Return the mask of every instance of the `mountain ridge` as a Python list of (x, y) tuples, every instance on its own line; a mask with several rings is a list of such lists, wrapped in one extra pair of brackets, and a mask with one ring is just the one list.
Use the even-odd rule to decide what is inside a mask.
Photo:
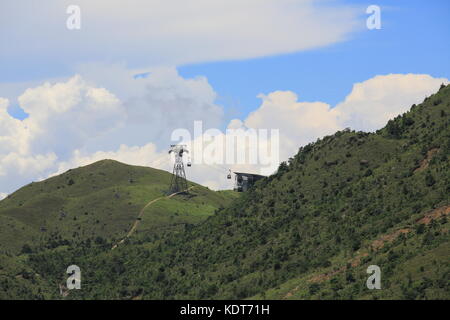
[[(25, 267), (40, 275), (41, 282), (51, 284), (65, 281), (65, 267), (73, 263), (81, 267), (87, 285), (81, 290), (73, 290), (65, 299), (299, 299), (449, 299), (450, 268), (448, 264), (450, 237), (447, 215), (450, 190), (450, 122), (450, 86), (446, 85), (419, 105), (413, 105), (409, 111), (389, 121), (384, 128), (372, 133), (343, 130), (300, 148), (297, 154), (280, 165), (276, 173), (257, 182), (254, 187), (199, 223), (185, 226), (180, 232), (170, 232), (159, 237), (126, 243), (112, 252), (99, 245), (91, 246), (81, 243), (77, 246), (62, 246), (36, 252), (20, 258)], [(366, 286), (368, 265), (378, 265), (382, 273), (382, 290), (369, 290)], [(32, 298), (62, 299), (56, 287), (50, 285), (40, 292), (33, 288)], [(10, 294), (0, 291), (5, 297), (20, 296), (16, 291)], [(33, 286), (24, 280), (25, 284), (7, 283), (11, 286)]]

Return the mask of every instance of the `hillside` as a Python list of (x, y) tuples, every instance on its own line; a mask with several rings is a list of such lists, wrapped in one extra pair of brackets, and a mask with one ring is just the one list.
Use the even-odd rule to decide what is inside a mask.
[[(102, 243), (115, 241), (122, 238), (126, 235), (137, 218), (139, 213), (149, 201), (164, 196), (170, 183), (171, 173), (147, 167), (131, 166), (112, 160), (103, 160), (84, 167), (77, 168), (40, 182), (34, 182), (18, 190), (0, 202), (0, 252), (18, 253), (25, 247), (25, 251), (32, 251), (45, 244), (48, 249), (71, 243), (85, 241)], [(203, 220), (217, 209), (226, 205), (233, 197), (232, 193), (211, 191), (197, 184), (189, 183), (194, 187), (188, 196), (179, 195), (170, 199), (162, 199), (145, 209), (136, 234), (145, 233), (147, 239), (158, 236), (165, 231), (178, 230), (185, 224), (195, 224)]]
[[(303, 147), (287, 162), (280, 165), (277, 173), (258, 182), (256, 186), (199, 224), (185, 226), (183, 232), (167, 233), (160, 238), (125, 244), (113, 251), (100, 245), (81, 245), (42, 250), (22, 258), (21, 262), (35, 272), (26, 283), (8, 282), (20, 296), (21, 289), (38, 280), (50, 284), (39, 292), (35, 289), (34, 298), (61, 298), (55, 283), (64, 283), (66, 266), (76, 263), (83, 271), (83, 289), (71, 291), (65, 299), (212, 299), (230, 298), (235, 299), (258, 298), (295, 299), (450, 299), (449, 233), (450, 155), (450, 86), (443, 87), (438, 92), (404, 114), (389, 121), (385, 128), (373, 133), (344, 130)], [(367, 290), (365, 283), (367, 278), (366, 267), (372, 264), (380, 266), (382, 273), (382, 290)], [(4, 289), (3, 296), (14, 297)]]

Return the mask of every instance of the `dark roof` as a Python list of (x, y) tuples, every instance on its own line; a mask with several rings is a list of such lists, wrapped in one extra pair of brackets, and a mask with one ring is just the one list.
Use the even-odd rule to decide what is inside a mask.
[(250, 176), (260, 178), (264, 178), (267, 177), (262, 175), (250, 173), (236, 172), (232, 172), (235, 174), (245, 176)]

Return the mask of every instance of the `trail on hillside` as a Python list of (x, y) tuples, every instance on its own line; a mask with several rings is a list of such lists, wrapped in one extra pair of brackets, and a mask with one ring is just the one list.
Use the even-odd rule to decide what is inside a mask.
[(424, 159), (420, 162), (419, 166), (412, 172), (416, 173), (424, 170), (428, 167), (431, 160), (437, 153), (440, 149), (438, 148), (433, 148), (429, 150), (428, 150), (426, 155)]
[[(391, 233), (382, 235), (377, 239), (373, 241), (370, 245), (374, 251), (380, 250), (385, 244), (393, 241), (398, 238), (402, 234), (406, 234), (413, 231), (412, 226), (411, 227), (399, 229)], [(444, 216), (450, 215), (450, 205), (446, 205), (432, 210), (426, 213), (419, 219), (414, 222), (414, 224), (423, 224), (428, 225), (432, 221), (440, 218)], [(330, 279), (334, 276), (347, 270), (347, 266), (343, 266), (338, 269), (325, 273), (314, 275), (308, 279), (308, 282), (314, 283), (315, 282), (322, 282)], [(356, 256), (348, 262), (352, 268), (359, 266), (363, 257), (369, 256), (368, 255), (367, 251)], [(299, 290), (300, 286), (296, 286), (296, 287), (289, 291), (282, 299), (287, 299), (293, 296), (295, 292)]]
[[(446, 205), (432, 210), (426, 213), (419, 219), (414, 222), (414, 224), (408, 227), (402, 228), (390, 233), (382, 235), (371, 243), (370, 246), (372, 250), (377, 251), (383, 248), (386, 243), (390, 243), (397, 239), (400, 235), (409, 233), (413, 231), (413, 226), (420, 224), (428, 225), (432, 221), (448, 215), (450, 214), (450, 205)], [(308, 281), (313, 282), (320, 282), (324, 280), (328, 280), (337, 273), (342, 272), (346, 270), (346, 266), (332, 272), (314, 276)], [(351, 267), (356, 267), (360, 265), (362, 258), (368, 256), (368, 252), (364, 252), (357, 255), (351, 260), (347, 262), (350, 263)]]
[(162, 199), (169, 199), (174, 196), (181, 193), (185, 192), (193, 188), (195, 186), (192, 186), (185, 190), (173, 193), (167, 196), (163, 196), (152, 200), (147, 203), (140, 211), (138, 216), (126, 236), (116, 244), (113, 246), (111, 250), (115, 249), (118, 245), (122, 244), (125, 240), (133, 235), (137, 228), (140, 222), (146, 208), (147, 208), (154, 203)]

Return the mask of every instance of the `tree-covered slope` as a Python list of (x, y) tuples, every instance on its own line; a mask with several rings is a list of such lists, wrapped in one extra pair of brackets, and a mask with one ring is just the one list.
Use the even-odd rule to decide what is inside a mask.
[[(82, 269), (84, 288), (71, 291), (67, 298), (137, 299), (226, 298), (240, 299), (249, 298), (355, 298), (406, 298), (411, 299), (450, 298), (449, 230), (450, 158), (450, 86), (443, 86), (440, 91), (406, 113), (392, 120), (382, 129), (375, 133), (342, 131), (301, 148), (297, 154), (286, 163), (282, 163), (277, 173), (263, 180), (228, 206), (195, 226), (186, 225), (183, 232), (167, 234), (160, 239), (126, 244), (113, 251), (99, 245), (81, 245), (38, 252), (28, 256), (27, 265), (49, 283), (63, 283), (67, 266), (75, 263)], [(366, 289), (366, 267), (371, 264), (377, 264), (382, 270), (382, 289), (373, 291)], [(40, 296), (61, 298), (55, 286)]]

